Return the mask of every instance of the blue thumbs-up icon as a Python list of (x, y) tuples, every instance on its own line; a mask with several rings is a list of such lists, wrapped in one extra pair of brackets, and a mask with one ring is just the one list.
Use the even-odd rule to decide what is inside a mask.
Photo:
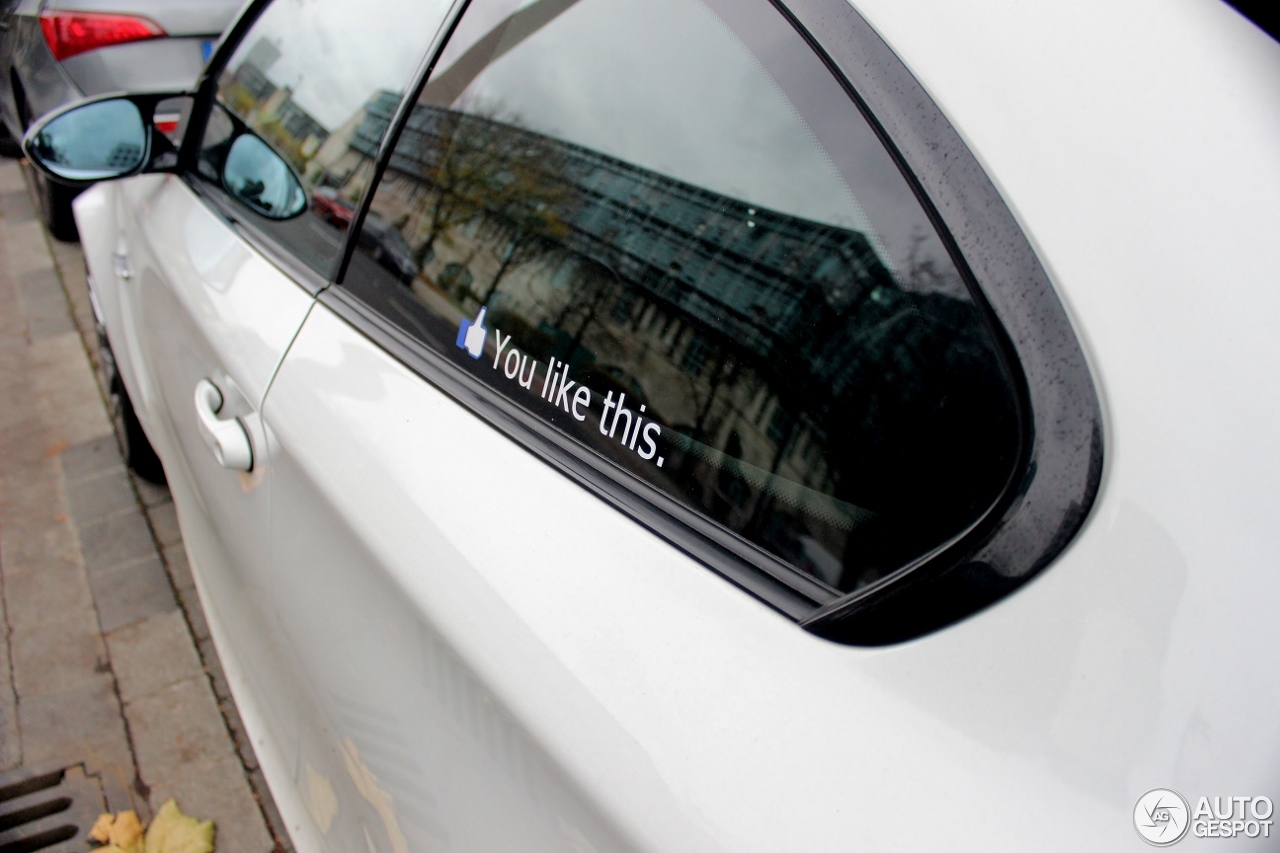
[(456, 340), (456, 346), (464, 349), (474, 359), (478, 359), (483, 352), (487, 331), (484, 321), (487, 311), (487, 307), (482, 307), (474, 321), (463, 318)]

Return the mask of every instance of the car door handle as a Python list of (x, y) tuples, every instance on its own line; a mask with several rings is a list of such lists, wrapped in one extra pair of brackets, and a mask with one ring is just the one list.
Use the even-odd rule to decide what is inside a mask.
[(126, 255), (117, 254), (112, 257), (114, 269), (117, 277), (123, 280), (128, 280), (132, 278), (133, 274), (131, 266)]
[(236, 418), (220, 419), (216, 416), (223, 406), (223, 395), (217, 387), (207, 379), (203, 379), (196, 386), (194, 398), (200, 433), (205, 443), (213, 453), (219, 464), (231, 470), (250, 471), (253, 466), (252, 444), (243, 425)]

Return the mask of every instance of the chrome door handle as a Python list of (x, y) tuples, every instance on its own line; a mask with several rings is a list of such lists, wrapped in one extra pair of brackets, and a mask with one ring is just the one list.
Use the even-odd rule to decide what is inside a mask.
[(203, 379), (196, 386), (194, 400), (201, 436), (214, 455), (220, 465), (232, 470), (251, 471), (253, 466), (252, 445), (243, 425), (236, 418), (221, 420), (217, 416), (223, 405), (223, 396), (219, 389), (207, 379)]
[(131, 266), (126, 255), (118, 254), (112, 256), (114, 269), (117, 277), (123, 280), (128, 280), (132, 278), (133, 274)]

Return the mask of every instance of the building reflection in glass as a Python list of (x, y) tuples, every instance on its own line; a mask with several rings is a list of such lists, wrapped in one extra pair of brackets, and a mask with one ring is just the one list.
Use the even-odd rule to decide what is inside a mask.
[[(949, 264), (923, 258), (894, 277), (862, 233), (764, 209), (518, 126), (511, 118), (419, 105), (413, 111), (369, 211), (372, 232), (392, 230), (413, 264), (392, 261), (383, 237), (364, 238), (345, 284), (415, 335), (612, 460), (794, 566), (841, 590), (857, 589), (937, 545), (973, 522), (998, 495), (1013, 465), (1017, 442), (1012, 392), (979, 311), (957, 288)], [(539, 365), (526, 390), (482, 359), (466, 359), (453, 344), (460, 323), (483, 307), (492, 326)], [(661, 426), (661, 469), (600, 429), (604, 402), (624, 397), (626, 409)], [(552, 361), (593, 395), (584, 423), (538, 399)], [(371, 99), (350, 144), (351, 156), (368, 162), (396, 103), (390, 94)]]

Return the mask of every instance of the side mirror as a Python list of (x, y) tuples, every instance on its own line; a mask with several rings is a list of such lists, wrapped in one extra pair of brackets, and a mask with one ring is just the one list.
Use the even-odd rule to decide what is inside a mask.
[(306, 194), (301, 183), (286, 162), (267, 143), (246, 131), (235, 138), (228, 151), (222, 169), (222, 181), (227, 191), (264, 217), (279, 220), (291, 218), (303, 212), (307, 205)]
[(162, 102), (172, 103), (187, 96), (179, 94), (158, 95), (116, 96), (81, 102), (42, 118), (29, 130), (22, 142), (23, 151), (31, 162), (55, 180), (74, 185), (123, 177), (148, 170), (160, 170), (171, 165), (173, 144), (157, 127), (156, 106)]
[(76, 182), (101, 180), (121, 177), (139, 170), (148, 159), (150, 136), (137, 105), (125, 99), (112, 99), (84, 104), (63, 112), (36, 126), (24, 139), (23, 148), (29, 159), (57, 178)]

